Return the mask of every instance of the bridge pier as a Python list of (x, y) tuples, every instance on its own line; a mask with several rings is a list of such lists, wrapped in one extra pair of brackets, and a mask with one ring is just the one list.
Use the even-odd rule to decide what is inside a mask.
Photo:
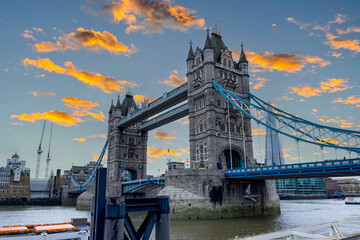
[[(170, 217), (173, 219), (206, 219), (229, 218), (269, 215), (276, 215), (280, 213), (280, 202), (276, 190), (275, 182), (272, 180), (248, 180), (244, 181), (224, 178), (224, 174), (223, 170), (184, 169), (168, 172), (166, 176), (166, 186), (159, 194), (159, 196), (164, 195), (170, 196), (170, 202), (171, 210)], [(251, 182), (251, 197), (257, 201), (255, 202), (244, 198), (246, 189)]]

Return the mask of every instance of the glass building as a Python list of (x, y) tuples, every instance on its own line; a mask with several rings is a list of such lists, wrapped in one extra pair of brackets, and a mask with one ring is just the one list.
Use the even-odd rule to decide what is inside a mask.
[(299, 178), (297, 179), (277, 179), (276, 181), (276, 185), (277, 193), (280, 195), (313, 195), (326, 194), (325, 183), (325, 179), (323, 178)]

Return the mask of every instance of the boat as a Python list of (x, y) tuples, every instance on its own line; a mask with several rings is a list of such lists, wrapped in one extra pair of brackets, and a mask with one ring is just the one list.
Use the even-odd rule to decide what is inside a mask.
[(354, 197), (347, 197), (345, 201), (345, 204), (359, 204), (360, 206), (360, 201), (356, 201)]
[(90, 222), (85, 218), (78, 219), (74, 219), (70, 222), (61, 223), (39, 224), (16, 225), (10, 226), (6, 226), (0, 227), (0, 240), (44, 240), (48, 239), (55, 240), (76, 239), (83, 240), (87, 240), (89, 236), (89, 228)]

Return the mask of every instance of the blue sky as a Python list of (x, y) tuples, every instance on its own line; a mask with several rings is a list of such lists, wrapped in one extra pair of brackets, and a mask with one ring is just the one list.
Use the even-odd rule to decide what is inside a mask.
[[(203, 47), (206, 35), (205, 26), (214, 27), (216, 23), (226, 45), (232, 51), (235, 61), (243, 41), (250, 66), (251, 92), (266, 101), (271, 101), (283, 109), (316, 123), (356, 130), (360, 129), (359, 111), (360, 104), (359, 81), (360, 23), (358, 10), (360, 3), (355, 1), (166, 1), (156, 4), (149, 1), (143, 1), (143, 5), (134, 0), (116, 2), (102, 1), (1, 1), (0, 6), (0, 28), (2, 32), (0, 63), (1, 92), (0, 97), (0, 166), (17, 150), (34, 174), (43, 118), (54, 122), (50, 169), (69, 169), (72, 165), (83, 165), (101, 152), (107, 131), (107, 114), (112, 99), (116, 100), (119, 93), (122, 100), (129, 87), (134, 95), (152, 98), (161, 96), (163, 92), (172, 90), (176, 84), (184, 80), (189, 41), (193, 41), (195, 46)], [(188, 156), (188, 125), (185, 119), (159, 128), (157, 133), (150, 131), (148, 146), (154, 150), (149, 158), (148, 173), (158, 175), (158, 169), (164, 170), (167, 157), (163, 150), (170, 148), (174, 151), (173, 160), (186, 160)], [(282, 138), (287, 162), (296, 162), (297, 152), (293, 141)], [(44, 175), (50, 127), (48, 123), (45, 132), (40, 176)], [(315, 160), (314, 147), (305, 145), (300, 147), (302, 160), (306, 161)], [(254, 136), (254, 152), (260, 153), (258, 136)], [(328, 150), (327, 158), (333, 157), (332, 150)], [(260, 145), (265, 146), (264, 140), (260, 140)], [(257, 154), (259, 160), (265, 156)]]

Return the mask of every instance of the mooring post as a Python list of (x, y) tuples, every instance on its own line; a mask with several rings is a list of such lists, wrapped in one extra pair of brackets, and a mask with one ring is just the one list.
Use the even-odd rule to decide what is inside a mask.
[(156, 227), (155, 238), (157, 240), (170, 240), (170, 220), (169, 216), (170, 210), (170, 197), (168, 196), (159, 196), (161, 197), (157, 197), (157, 199), (160, 205), (160, 210), (159, 217), (156, 223)]
[(94, 201), (92, 206), (91, 227), (91, 240), (102, 240), (104, 236), (104, 231), (105, 209), (105, 204), (106, 182), (106, 168), (98, 168), (96, 171), (95, 194), (95, 196)]
[(113, 198), (109, 199), (111, 203), (106, 205), (105, 216), (105, 229), (104, 240), (123, 240), (124, 238), (124, 229), (125, 207), (125, 203), (122, 198), (117, 200)]

